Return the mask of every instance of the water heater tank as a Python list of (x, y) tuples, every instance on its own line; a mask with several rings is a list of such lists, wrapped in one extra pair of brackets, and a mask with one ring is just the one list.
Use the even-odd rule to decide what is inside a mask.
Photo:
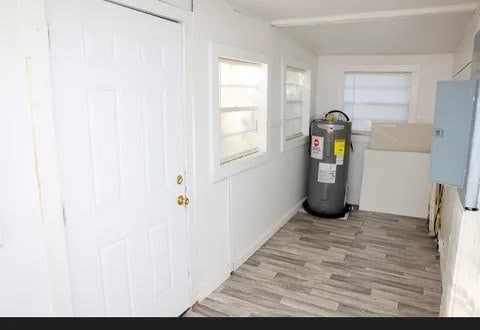
[(346, 115), (347, 120), (343, 121), (338, 119), (330, 120), (324, 119), (312, 121), (310, 129), (311, 133), (311, 141), (309, 163), (308, 186), (308, 192), (307, 199), (304, 205), (305, 210), (310, 213), (318, 216), (334, 218), (337, 217), (343, 217), (349, 208), (346, 203), (346, 196), (348, 188), (347, 184), (351, 138), (351, 123)]

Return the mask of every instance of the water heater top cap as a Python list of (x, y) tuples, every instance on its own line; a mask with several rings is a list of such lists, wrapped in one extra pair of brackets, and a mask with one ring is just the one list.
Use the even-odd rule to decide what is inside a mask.
[(336, 114), (340, 114), (344, 117), (345, 121), (350, 121), (350, 119), (348, 115), (342, 111), (338, 110), (332, 110), (325, 114), (324, 119), (324, 120), (331, 121), (337, 121), (341, 120), (337, 118)]

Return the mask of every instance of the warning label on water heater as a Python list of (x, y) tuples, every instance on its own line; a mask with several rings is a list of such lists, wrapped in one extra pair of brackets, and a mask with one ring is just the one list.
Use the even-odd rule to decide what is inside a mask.
[(324, 138), (322, 137), (316, 136), (312, 136), (311, 147), (311, 156), (312, 158), (322, 160), (323, 158), (323, 154)]
[(343, 157), (345, 153), (345, 139), (337, 139), (335, 140), (334, 149), (334, 155), (337, 156), (341, 156)]
[(336, 181), (336, 164), (333, 164), (319, 163), (318, 180), (318, 182), (323, 183), (335, 183)]

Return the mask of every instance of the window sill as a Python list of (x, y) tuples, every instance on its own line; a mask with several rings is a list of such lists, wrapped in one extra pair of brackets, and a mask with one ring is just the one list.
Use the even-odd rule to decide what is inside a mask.
[(289, 150), (295, 149), (308, 143), (309, 141), (309, 137), (307, 136), (302, 136), (300, 137), (299, 137), (289, 141), (284, 141), (282, 147), (282, 152), (291, 151)]
[(213, 167), (212, 172), (212, 182), (215, 183), (223, 180), (227, 178), (250, 169), (256, 167), (269, 161), (271, 155), (267, 152), (259, 152), (221, 165), (219, 164)]

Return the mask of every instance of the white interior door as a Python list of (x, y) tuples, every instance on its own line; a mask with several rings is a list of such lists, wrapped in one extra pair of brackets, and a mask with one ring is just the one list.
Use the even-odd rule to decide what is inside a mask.
[(184, 187), (176, 182), (177, 175), (184, 173), (184, 156), (182, 110), (182, 29), (180, 25), (157, 17), (100, 0), (49, 0), (46, 5), (50, 33), (55, 119), (70, 268), (75, 311), (76, 315), (103, 316), (176, 316), (188, 308), (189, 293), (186, 210), (176, 204), (176, 197), (184, 193)]

